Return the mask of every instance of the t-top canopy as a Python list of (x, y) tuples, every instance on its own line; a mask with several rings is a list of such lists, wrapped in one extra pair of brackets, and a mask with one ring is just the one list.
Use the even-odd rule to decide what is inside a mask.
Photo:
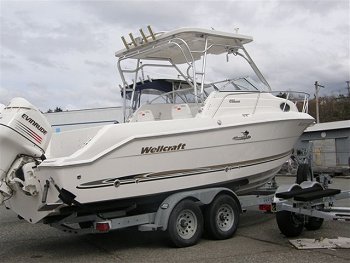
[(116, 52), (115, 56), (121, 59), (126, 58), (140, 59), (157, 60), (170, 60), (174, 63), (179, 64), (191, 62), (192, 58), (196, 60), (200, 59), (204, 52), (205, 48), (205, 41), (207, 38), (207, 54), (220, 54), (229, 52), (232, 49), (240, 47), (244, 44), (248, 43), (252, 41), (252, 37), (238, 34), (197, 28), (184, 28), (160, 34), (156, 34), (156, 39), (147, 39), (147, 43), (143, 38), (136, 38), (135, 43), (140, 43), (135, 45), (128, 45), (128, 48), (123, 49)]

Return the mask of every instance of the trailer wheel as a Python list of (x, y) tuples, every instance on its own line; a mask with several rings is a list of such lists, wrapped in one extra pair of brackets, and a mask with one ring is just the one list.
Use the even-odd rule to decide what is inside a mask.
[(238, 227), (240, 210), (235, 199), (228, 195), (223, 194), (216, 197), (212, 203), (206, 208), (205, 213), (205, 227), (206, 231), (212, 238), (221, 240), (222, 239), (227, 239), (233, 236), (236, 231)]
[(168, 229), (167, 229), (169, 237), (173, 244), (177, 247), (186, 247), (194, 245), (198, 242), (201, 237), (203, 230), (203, 216), (200, 208), (193, 201), (189, 200), (183, 200), (176, 205), (170, 215), (168, 223)]
[(308, 230), (316, 230), (320, 229), (324, 221), (324, 219), (322, 218), (313, 217), (309, 217), (308, 220), (309, 221), (305, 224), (305, 228)]
[(280, 211), (276, 213), (276, 220), (279, 228), (282, 234), (283, 234), (287, 237), (294, 237), (299, 236), (302, 232), (304, 225), (303, 219), (301, 215), (298, 215), (289, 211)]

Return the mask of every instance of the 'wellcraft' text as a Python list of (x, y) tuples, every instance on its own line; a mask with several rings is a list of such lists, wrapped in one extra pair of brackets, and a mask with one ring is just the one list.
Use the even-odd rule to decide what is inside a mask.
[(170, 152), (184, 150), (186, 145), (187, 144), (181, 143), (180, 144), (171, 146), (165, 146), (163, 145), (155, 147), (142, 147), (141, 152), (141, 154), (151, 154), (155, 153)]

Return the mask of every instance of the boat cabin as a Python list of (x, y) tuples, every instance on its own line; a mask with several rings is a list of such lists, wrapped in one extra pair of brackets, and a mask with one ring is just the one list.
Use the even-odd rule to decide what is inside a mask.
[(246, 78), (240, 78), (238, 79), (226, 80), (214, 83), (208, 83), (204, 85), (203, 96), (198, 96), (197, 100), (192, 86), (185, 81), (176, 79), (163, 79), (147, 80), (136, 83), (135, 90), (131, 85), (127, 90), (125, 95), (127, 100), (131, 101), (131, 109), (133, 113), (127, 121), (129, 122), (152, 121), (190, 118), (195, 117), (207, 97), (214, 91), (242, 91), (259, 92), (259, 89), (257, 85), (252, 79)]
[[(130, 44), (122, 36), (125, 48), (117, 52), (118, 61), (117, 65), (123, 83), (120, 87), (123, 96), (124, 122), (163, 120), (194, 117), (200, 110), (209, 94), (215, 91), (245, 91), (258, 92), (262, 90), (270, 90), (269, 85), (252, 60), (243, 46), (252, 41), (251, 37), (238, 34), (203, 29), (191, 28), (180, 29), (169, 32), (154, 33), (149, 26), (149, 36), (146, 36), (140, 29), (141, 37), (134, 38), (132, 34), (129, 34), (131, 40)], [(255, 72), (255, 80), (240, 76), (234, 79), (226, 79), (222, 81), (211, 81), (208, 76), (207, 61), (211, 55), (215, 56), (225, 54), (224, 59), (228, 62), (231, 58), (243, 60), (245, 64)], [(154, 69), (153, 74), (157, 76), (162, 75), (171, 75), (176, 77), (168, 78), (150, 77), (149, 70)], [(217, 75), (210, 69), (212, 75)], [(131, 105), (126, 105), (128, 100)]]

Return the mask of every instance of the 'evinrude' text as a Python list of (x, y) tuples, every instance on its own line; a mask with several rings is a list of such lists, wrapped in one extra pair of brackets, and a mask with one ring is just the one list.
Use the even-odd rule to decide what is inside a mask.
[(24, 115), (23, 113), (22, 118), (27, 121), (31, 124), (41, 132), (45, 135), (47, 134), (47, 132), (44, 128), (43, 129), (41, 125), (27, 115), (25, 113)]

